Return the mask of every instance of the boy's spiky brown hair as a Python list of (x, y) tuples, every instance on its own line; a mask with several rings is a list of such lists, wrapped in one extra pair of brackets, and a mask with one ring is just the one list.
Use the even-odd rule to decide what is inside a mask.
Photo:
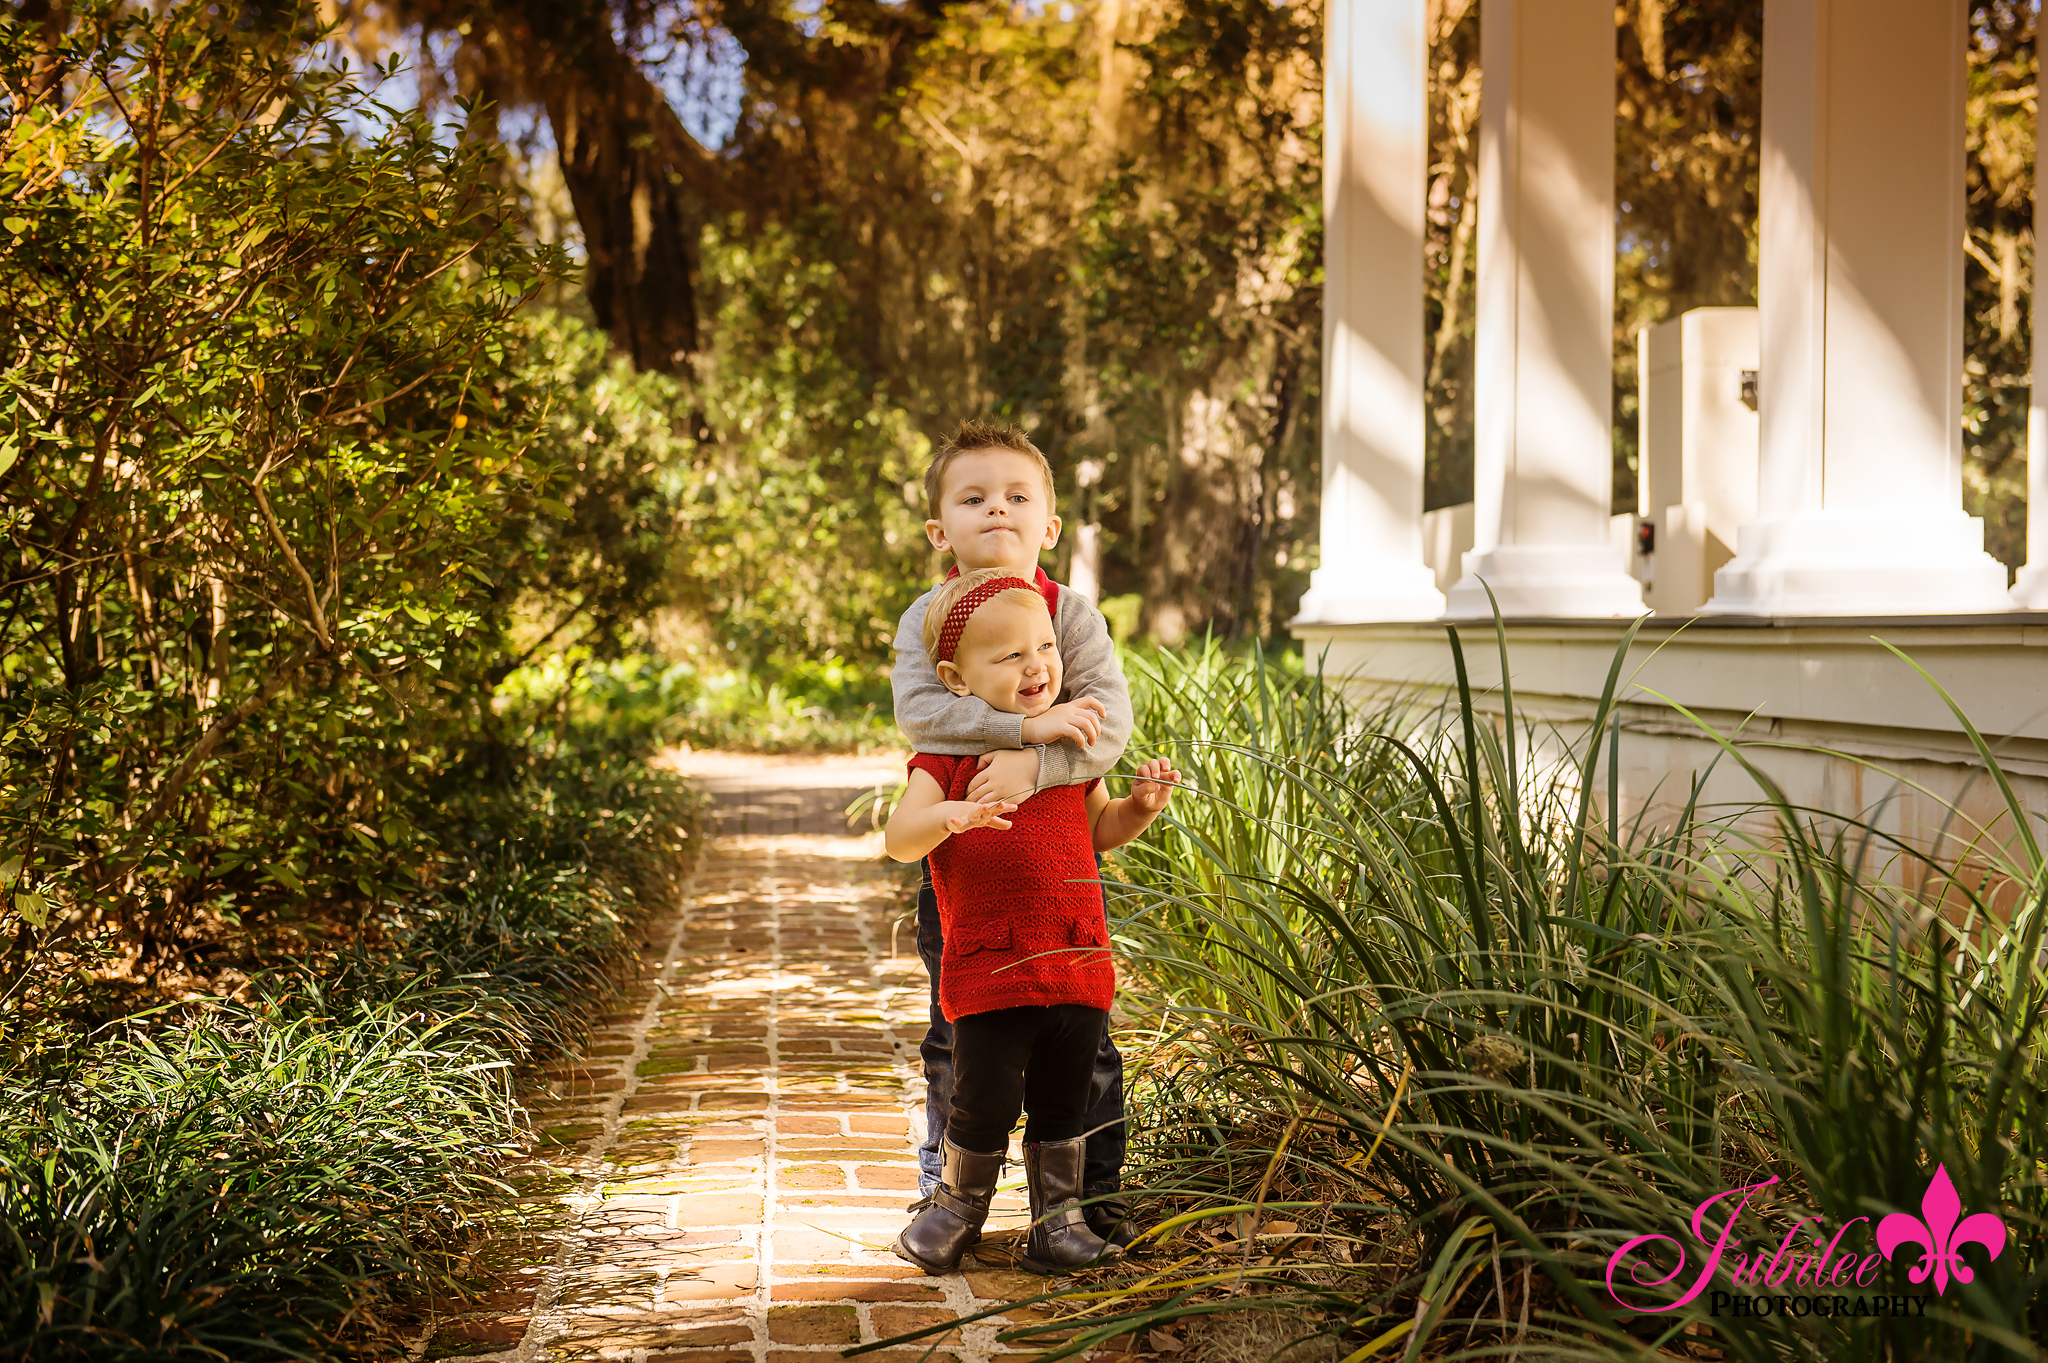
[(1023, 431), (1009, 425), (985, 420), (967, 420), (962, 422), (934, 454), (924, 478), (929, 516), (938, 517), (944, 472), (961, 455), (987, 449), (1002, 449), (1028, 455), (1037, 461), (1044, 479), (1049, 503), (1056, 498), (1054, 474), (1049, 462)]

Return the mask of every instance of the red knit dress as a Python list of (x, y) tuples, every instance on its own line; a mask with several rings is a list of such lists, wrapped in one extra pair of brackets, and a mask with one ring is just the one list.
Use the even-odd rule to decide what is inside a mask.
[[(1010, 1007), (1075, 1003), (1108, 1011), (1114, 1000), (1115, 978), (1085, 799), (1097, 782), (1048, 788), (1029, 797), (1008, 817), (1010, 830), (978, 828), (950, 836), (929, 855), (943, 933), (939, 1001), (947, 1020)], [(918, 753), (908, 766), (931, 774), (951, 800), (964, 800), (979, 759)]]

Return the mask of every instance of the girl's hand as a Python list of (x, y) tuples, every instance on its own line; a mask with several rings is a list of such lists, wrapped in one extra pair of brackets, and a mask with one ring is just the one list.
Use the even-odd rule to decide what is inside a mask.
[(1141, 809), (1150, 814), (1156, 814), (1167, 806), (1173, 788), (1181, 779), (1180, 773), (1171, 767), (1169, 760), (1162, 758), (1153, 758), (1141, 765), (1135, 777), (1130, 798)]
[(949, 834), (959, 834), (974, 828), (986, 827), (1001, 831), (1011, 828), (1011, 821), (1000, 816), (1013, 812), (1019, 806), (1003, 799), (977, 803), (962, 801), (952, 802), (957, 812), (948, 818), (945, 825)]

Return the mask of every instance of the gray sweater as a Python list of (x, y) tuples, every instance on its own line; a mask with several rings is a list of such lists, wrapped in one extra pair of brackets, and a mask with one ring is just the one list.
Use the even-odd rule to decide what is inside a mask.
[[(1097, 741), (1084, 750), (1069, 739), (1041, 747), (1039, 789), (1092, 779), (1110, 772), (1120, 758), (1133, 730), (1132, 707), (1106, 622), (1091, 600), (1061, 585), (1054, 623), (1064, 669), (1061, 701), (1091, 696), (1107, 708)], [(997, 711), (976, 696), (956, 696), (941, 683), (923, 642), (923, 622), (937, 587), (917, 598), (902, 616), (894, 643), (896, 657), (891, 676), (895, 713), (900, 728), (915, 751), (952, 756), (978, 755), (993, 750), (1023, 748), (1023, 716)]]

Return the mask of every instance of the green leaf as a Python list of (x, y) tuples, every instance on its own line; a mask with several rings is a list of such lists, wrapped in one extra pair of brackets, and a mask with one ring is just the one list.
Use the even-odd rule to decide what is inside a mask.
[(406, 602), (403, 607), (406, 613), (419, 623), (424, 625), (432, 623), (433, 618), (432, 614), (414, 603)]
[(29, 226), (28, 220), (18, 216), (9, 216), (0, 222), (8, 231), (17, 235), (25, 233)]
[(0, 863), (0, 889), (11, 885), (19, 876), (22, 866), (22, 858), (14, 857)]
[(49, 911), (44, 897), (35, 892), (28, 892), (16, 896), (14, 902), (17, 913), (30, 925), (37, 928), (45, 927), (49, 920)]
[(272, 877), (287, 888), (295, 892), (303, 892), (304, 887), (301, 879), (289, 862), (279, 861), (268, 866)]

